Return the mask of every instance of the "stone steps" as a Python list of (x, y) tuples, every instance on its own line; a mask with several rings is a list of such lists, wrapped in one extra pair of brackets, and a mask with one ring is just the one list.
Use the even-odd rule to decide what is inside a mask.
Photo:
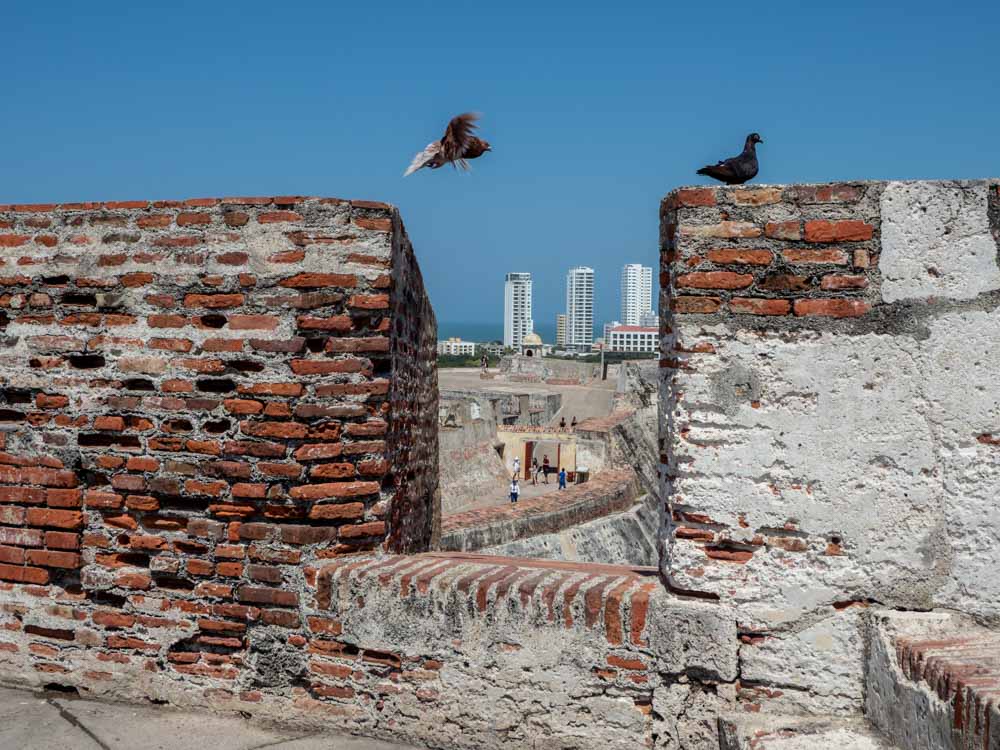
[(719, 718), (720, 750), (896, 750), (897, 746), (892, 744), (862, 718), (852, 718), (821, 716), (808, 717), (792, 716), (750, 716), (740, 715)]

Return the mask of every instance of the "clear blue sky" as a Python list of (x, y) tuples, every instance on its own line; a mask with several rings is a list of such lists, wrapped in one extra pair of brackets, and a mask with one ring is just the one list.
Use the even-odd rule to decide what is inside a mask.
[[(616, 315), (618, 274), (624, 262), (656, 263), (658, 198), (672, 187), (702, 181), (693, 171), (704, 163), (737, 152), (748, 130), (762, 133), (760, 182), (872, 179), (1000, 176), (1000, 2), (986, 2), (683, 2), (377, 2), (128, 2), (6, 2), (0, 37), (4, 79), (0, 95), (0, 203), (11, 202), (297, 193), (386, 200), (399, 205), (418, 253), (439, 320), (500, 321), (503, 274), (510, 269), (535, 273), (535, 318), (546, 323), (563, 307), (565, 270), (576, 263), (597, 269), (597, 323)], [(483, 111), (482, 134), (496, 147), (463, 176), (444, 169), (400, 178), (413, 154), (439, 135), (452, 113)]]

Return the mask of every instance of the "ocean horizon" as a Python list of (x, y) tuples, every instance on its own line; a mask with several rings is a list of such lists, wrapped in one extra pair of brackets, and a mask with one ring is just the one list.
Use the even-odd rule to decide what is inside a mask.
[[(503, 322), (497, 323), (438, 321), (438, 340), (445, 340), (452, 337), (457, 337), (467, 341), (482, 343), (493, 341), (503, 341)], [(555, 322), (547, 324), (536, 321), (534, 328), (536, 333), (541, 337), (545, 344), (555, 344)], [(602, 334), (595, 330), (595, 339)]]

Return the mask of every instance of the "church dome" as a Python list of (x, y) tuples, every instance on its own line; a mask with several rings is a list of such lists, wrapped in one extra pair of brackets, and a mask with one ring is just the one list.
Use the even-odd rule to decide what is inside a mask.
[(541, 346), (543, 342), (540, 337), (536, 333), (532, 332), (522, 338), (522, 346)]

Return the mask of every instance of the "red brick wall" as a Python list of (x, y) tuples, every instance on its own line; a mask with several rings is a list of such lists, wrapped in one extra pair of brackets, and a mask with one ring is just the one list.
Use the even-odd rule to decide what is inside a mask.
[[(851, 184), (747, 188), (691, 188), (674, 191), (664, 199), (661, 209), (663, 251), (660, 286), (668, 296), (672, 314), (699, 314), (851, 318), (869, 313), (878, 294), (877, 202), (865, 201), (864, 187)], [(770, 206), (785, 208), (784, 214), (766, 211)]]
[[(87, 645), (112, 663), (143, 659), (150, 670), (226, 677), (246, 652), (249, 631), (259, 625), (302, 628), (299, 595), (312, 566), (325, 559), (378, 548), (425, 550), (431, 541), (436, 495), (436, 433), (425, 428), (436, 420), (435, 321), (397, 211), (387, 204), (295, 197), (0, 206), (0, 587), (14, 595), (0, 612), (0, 650), (25, 655), (38, 673), (68, 671), (61, 647)], [(56, 640), (56, 646), (6, 642), (1, 631)], [(422, 444), (409, 451), (404, 444), (411, 432)]]

